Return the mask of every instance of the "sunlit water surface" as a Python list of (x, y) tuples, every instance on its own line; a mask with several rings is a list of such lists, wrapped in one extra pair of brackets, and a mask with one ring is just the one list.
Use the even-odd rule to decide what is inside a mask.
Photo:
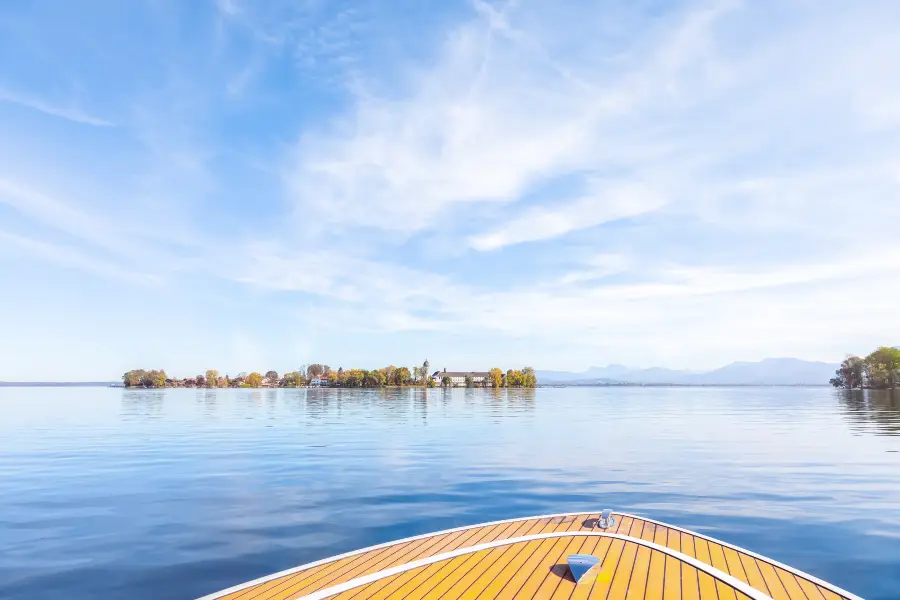
[(613, 507), (697, 530), (789, 563), (871, 600), (900, 599), (900, 393), (842, 393), (823, 388), (576, 388), (519, 391), (463, 390), (181, 390), (132, 392), (109, 388), (1, 388), (0, 401), (0, 598), (188, 599), (305, 562), (384, 541), (457, 526), (520, 516)]

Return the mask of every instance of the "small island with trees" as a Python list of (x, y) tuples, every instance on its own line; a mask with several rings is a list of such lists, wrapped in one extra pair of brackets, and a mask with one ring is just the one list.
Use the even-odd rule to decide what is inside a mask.
[(900, 348), (882, 346), (865, 357), (861, 357), (852, 355), (847, 357), (836, 371), (835, 377), (830, 380), (831, 385), (838, 388), (851, 389), (895, 389), (900, 380)]
[(528, 366), (520, 370), (510, 369), (505, 372), (496, 367), (484, 372), (457, 372), (437, 371), (430, 375), (430, 364), (426, 359), (423, 364), (412, 368), (391, 366), (374, 370), (333, 368), (322, 364), (305, 365), (296, 371), (288, 372), (281, 375), (276, 371), (240, 373), (233, 377), (213, 369), (192, 377), (180, 379), (169, 377), (165, 370), (130, 370), (123, 375), (123, 382), (126, 388), (287, 388), (310, 387), (360, 388), (405, 387), (532, 388), (538, 386), (534, 369)]

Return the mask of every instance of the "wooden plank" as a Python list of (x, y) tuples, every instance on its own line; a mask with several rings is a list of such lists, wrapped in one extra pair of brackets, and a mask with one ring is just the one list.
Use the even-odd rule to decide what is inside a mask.
[[(570, 597), (570, 600), (586, 600), (589, 596), (592, 590), (595, 580), (591, 580), (578, 584)], [(596, 548), (590, 553), (600, 559), (601, 563), (606, 560), (612, 543), (612, 539), (600, 537), (598, 542)]]
[[(407, 590), (406, 594), (422, 582), (434, 577), (439, 570), (444, 567), (444, 561), (434, 563), (423, 568), (411, 570), (392, 578), (388, 578), (358, 589), (358, 595), (357, 600), (384, 600), (389, 597), (401, 597), (393, 595), (403, 589)], [(353, 589), (341, 595), (341, 600), (348, 600), (356, 595)]]
[[(666, 555), (656, 550), (652, 550), (650, 558), (650, 564), (645, 593), (645, 600), (662, 600), (664, 591), (665, 573), (665, 561)], [(663, 531), (662, 536), (666, 535)]]
[(699, 600), (700, 594), (698, 571), (696, 568), (684, 562), (681, 562), (681, 596), (682, 600)]
[(614, 540), (601, 565), (600, 571), (596, 576), (588, 597), (593, 600), (603, 600), (608, 596), (624, 550), (625, 542), (622, 540)]
[(630, 537), (639, 538), (641, 537), (643, 528), (645, 522), (640, 519), (633, 519), (632, 526), (628, 534)]
[(630, 586), (630, 582), (635, 568), (635, 564), (638, 550), (640, 546), (632, 542), (627, 542), (623, 550), (608, 594), (607, 600), (625, 600)]
[(558, 541), (558, 539), (550, 539), (540, 540), (538, 547), (520, 569), (509, 577), (506, 583), (497, 594), (495, 598), (512, 598), (516, 597), (522, 587), (535, 571), (546, 559)]
[[(533, 571), (537, 564), (553, 545), (553, 539), (529, 542), (529, 555), (522, 560), (515, 561), (502, 571), (479, 597), (490, 598), (500, 593), (509, 594), (508, 588), (513, 589), (513, 595), (523, 583), (522, 577)], [(578, 519), (568, 524), (571, 528), (580, 528), (583, 521), (580, 514)], [(557, 523), (550, 523), (543, 529), (554, 530)], [(545, 533), (549, 531), (533, 531), (529, 533)], [(590, 518), (590, 514), (585, 517)]]
[[(706, 541), (711, 559), (713, 567), (728, 574), (728, 567), (723, 548), (721, 545), (712, 542)], [(735, 600), (735, 592), (733, 588), (721, 581), (716, 580), (716, 584), (719, 600)]]
[(548, 540), (536, 540), (526, 543), (514, 559), (510, 561), (484, 590), (478, 593), (475, 597), (489, 599), (495, 597), (510, 581), (517, 574), (523, 573), (527, 563), (532, 557)]
[(807, 600), (806, 595), (800, 586), (796, 578), (792, 573), (777, 567), (773, 567), (779, 578), (779, 580), (785, 589), (791, 600)]
[(737, 552), (744, 571), (749, 581), (750, 585), (756, 589), (765, 593), (771, 597), (772, 595), (757, 565), (757, 561), (752, 557), (741, 552)]
[[(581, 553), (581, 550), (588, 538), (585, 536), (579, 536), (570, 539), (568, 543), (564, 546), (559, 556), (554, 564), (548, 566), (546, 573), (535, 572), (535, 578), (542, 578), (542, 581), (532, 595), (532, 598), (544, 600), (552, 597), (561, 583), (566, 582), (566, 577), (569, 577), (566, 557), (572, 554), (576, 554)], [(567, 596), (571, 594), (572, 590), (570, 586)]]
[(722, 546), (728, 567), (728, 573), (746, 583), (751, 584), (744, 570), (737, 552), (731, 548), (726, 546)]
[(497, 577), (501, 573), (517, 561), (520, 555), (529, 548), (529, 542), (522, 542), (508, 547), (508, 551), (485, 570), (481, 574), (459, 597), (464, 600), (473, 600), (477, 597), (489, 587)]
[[(458, 570), (452, 580), (451, 585), (440, 593), (440, 598), (448, 600), (454, 600), (464, 593), (479, 577), (506, 554), (511, 550), (514, 552), (517, 545), (509, 545), (482, 551), (476, 553), (477, 561), (464, 570)], [(448, 578), (448, 584), (452, 578)]]
[(674, 557), (666, 555), (665, 562), (664, 600), (681, 600), (681, 561)]
[[(715, 578), (706, 573), (700, 572), (698, 575), (698, 584), (702, 600), (717, 600), (718, 597)], [(694, 544), (695, 557), (706, 564), (712, 565), (708, 546), (705, 539), (697, 537), (693, 540)]]
[[(441, 553), (448, 544), (452, 544), (453, 540), (449, 540), (442, 544), (436, 544), (426, 549), (422, 549), (420, 552), (412, 553), (405, 557), (403, 563), (411, 562), (417, 559), (435, 555)], [(397, 581), (404, 581), (406, 573), (401, 576), (387, 579), (376, 582), (367, 587), (367, 593), (373, 597), (382, 597), (378, 590), (391, 586), (398, 587)], [(539, 521), (531, 520), (526, 521), (510, 523), (508, 527), (503, 529), (494, 539), (498, 539), (505, 536), (514, 537), (531, 524), (535, 527)], [(476, 530), (473, 535), (468, 538), (470, 542), (480, 543), (487, 539), (478, 539)], [(390, 565), (383, 565), (377, 570), (381, 570), (396, 565), (392, 564)], [(475, 545), (471, 543), (467, 545)], [(352, 594), (348, 597), (353, 597)]]
[(383, 555), (396, 550), (397, 546), (390, 546), (381, 549), (342, 559), (280, 578), (271, 581), (254, 589), (254, 593), (244, 596), (238, 596), (239, 600), (262, 600), (270, 598), (286, 590), (292, 589), (296, 586), (313, 579), (318, 580), (328, 575), (349, 568), (353, 565), (363, 564), (367, 561), (377, 556)]
[(765, 561), (757, 560), (757, 566), (766, 583), (767, 588), (770, 592), (770, 596), (775, 600), (792, 600), (790, 595), (785, 588), (772, 565)]
[(845, 600), (843, 597), (821, 586), (817, 586), (820, 592), (827, 600)]
[(644, 600), (650, 566), (651, 554), (651, 549), (643, 546), (640, 546), (637, 552), (632, 575), (628, 585), (628, 590), (626, 596), (626, 600)]
[(621, 517), (617, 519), (616, 524), (615, 530), (611, 532), (623, 535), (627, 535), (633, 523), (634, 519), (631, 517)]
[(824, 597), (817, 585), (799, 576), (795, 576), (796, 579), (806, 596), (808, 600), (824, 600)]
[(656, 536), (657, 525), (653, 523), (647, 522), (645, 521), (642, 531), (641, 535), (641, 539), (649, 541), (654, 541)]
[(529, 574), (529, 576), (523, 583), (517, 595), (523, 598), (531, 598), (551, 572), (551, 568), (560, 562), (561, 557), (564, 561), (563, 553), (568, 546), (570, 541), (565, 538), (557, 538), (553, 546), (547, 554)]
[[(564, 576), (556, 590), (551, 598), (553, 600), (569, 600), (576, 591), (578, 587), (587, 588), (585, 596), (590, 590), (590, 586), (586, 584), (578, 585), (574, 580), (570, 572), (565, 571)], [(597, 537), (585, 537), (585, 541), (579, 552), (583, 554), (588, 554), (597, 556), (597, 550), (603, 538)]]
[(666, 528), (666, 542), (664, 545), (676, 551), (680, 551), (681, 545), (681, 538), (680, 531), (670, 528)]
[(414, 598), (433, 597), (432, 592), (439, 588), (443, 590), (456, 581), (456, 573), (463, 572), (479, 560), (477, 553), (473, 553), (456, 557), (447, 561), (442, 561), (442, 568), (430, 577), (415, 584), (413, 579), (396, 593), (395, 598)]
[[(379, 552), (360, 563), (346, 566), (336, 570), (330, 570), (290, 585), (274, 594), (269, 594), (257, 600), (286, 600), (293, 596), (303, 595), (380, 570), (377, 565), (390, 566), (390, 562), (386, 565), (383, 560), (396, 553), (392, 552), (386, 556)], [(483, 541), (491, 541), (511, 524), (496, 525), (457, 532), (461, 535), (451, 537), (441, 543), (435, 545), (426, 543), (430, 538), (419, 540), (415, 547), (402, 550), (396, 558), (401, 560), (416, 548), (427, 545), (429, 549), (425, 556), (434, 555), (468, 545), (474, 545)], [(392, 546), (387, 549), (397, 548)]]
[(653, 542), (661, 546), (667, 546), (667, 538), (668, 528), (661, 526), (656, 526), (654, 533)]

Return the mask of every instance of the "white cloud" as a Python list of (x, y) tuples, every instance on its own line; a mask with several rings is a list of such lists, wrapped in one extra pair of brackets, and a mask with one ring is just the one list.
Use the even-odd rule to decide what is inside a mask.
[(619, 184), (615, 182), (596, 182), (590, 187), (594, 188), (588, 195), (562, 205), (541, 206), (529, 209), (519, 215), (506, 220), (502, 226), (492, 231), (469, 237), (469, 245), (476, 250), (493, 250), (523, 242), (551, 239), (579, 229), (589, 228), (600, 224), (636, 216), (651, 212), (665, 205), (665, 200), (660, 193), (648, 186), (639, 184)]
[(124, 282), (141, 286), (156, 286), (162, 284), (163, 280), (155, 274), (141, 272), (117, 265), (107, 260), (89, 255), (71, 246), (61, 245), (0, 231), (0, 249), (5, 245), (26, 251), (29, 256), (35, 256), (62, 265), (85, 270), (106, 277)]
[(36, 97), (7, 89), (0, 88), (0, 101), (11, 103), (56, 117), (80, 124), (101, 127), (115, 126), (112, 122), (90, 115), (75, 107), (66, 107), (54, 105)]

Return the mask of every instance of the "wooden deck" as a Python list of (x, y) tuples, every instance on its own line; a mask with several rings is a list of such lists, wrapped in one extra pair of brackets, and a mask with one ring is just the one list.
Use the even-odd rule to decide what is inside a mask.
[[(859, 600), (856, 596), (789, 567), (719, 541), (664, 524), (624, 514), (614, 514), (617, 523), (606, 531), (594, 527), (600, 514), (583, 513), (518, 519), (454, 529), (376, 546), (302, 566), (207, 596), (200, 600), (284, 600), (298, 598), (348, 600), (401, 600), (538, 598), (574, 600)], [(577, 553), (590, 554), (602, 559), (600, 570), (576, 584), (567, 568), (566, 556)]]

